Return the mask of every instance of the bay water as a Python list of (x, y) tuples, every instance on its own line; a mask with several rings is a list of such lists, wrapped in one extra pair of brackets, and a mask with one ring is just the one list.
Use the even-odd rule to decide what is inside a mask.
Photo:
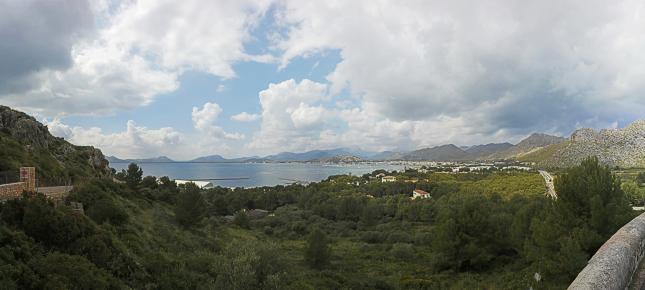
[[(172, 179), (195, 180), (202, 180), (211, 181), (215, 186), (230, 187), (252, 187), (284, 185), (296, 182), (317, 182), (325, 179), (330, 176), (343, 174), (362, 175), (378, 169), (395, 170), (401, 170), (404, 166), (395, 164), (379, 163), (333, 164), (309, 163), (192, 163), (177, 162), (173, 163), (138, 163), (144, 172), (144, 176), (150, 175), (159, 177), (166, 176)], [(128, 163), (110, 163), (111, 167), (119, 171), (128, 167)]]

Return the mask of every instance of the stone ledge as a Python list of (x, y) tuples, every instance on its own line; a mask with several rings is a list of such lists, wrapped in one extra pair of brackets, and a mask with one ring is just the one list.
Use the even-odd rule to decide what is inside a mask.
[(638, 267), (645, 252), (645, 214), (641, 214), (617, 231), (596, 253), (589, 261), (587, 265), (578, 275), (568, 289), (572, 290), (593, 289), (610, 289), (623, 290), (629, 287), (633, 276)]

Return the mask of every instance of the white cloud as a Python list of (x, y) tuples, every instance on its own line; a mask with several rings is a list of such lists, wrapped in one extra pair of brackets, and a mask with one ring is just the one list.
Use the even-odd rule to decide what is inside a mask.
[(152, 56), (158, 64), (167, 69), (178, 71), (193, 69), (203, 71), (226, 78), (236, 76), (231, 66), (233, 62), (250, 60), (265, 62), (271, 60), (271, 56), (246, 54), (243, 44), (251, 39), (250, 29), (255, 27), (272, 2), (266, 0), (254, 1), (247, 0), (239, 1), (205, 1), (193, 0), (180, 2), (169, 0), (144, 0), (135, 2), (114, 17), (114, 24), (106, 31), (107, 37), (128, 48), (139, 50)]
[(121, 158), (130, 158), (153, 157), (165, 155), (169, 152), (175, 151), (181, 157), (181, 149), (184, 144), (184, 135), (170, 127), (155, 129), (137, 126), (134, 121), (127, 121), (126, 130), (122, 132), (112, 133), (104, 133), (101, 128), (95, 127), (90, 128), (76, 127), (71, 127), (62, 123), (59, 119), (55, 119), (51, 122), (46, 122), (51, 133), (55, 136), (62, 137), (73, 144), (90, 145), (100, 148), (104, 154), (117, 156)]
[(297, 150), (316, 146), (315, 140), (323, 121), (328, 122), (333, 116), (333, 112), (327, 110), (320, 106), (321, 102), (329, 100), (328, 89), (327, 85), (304, 79), (298, 83), (292, 79), (275, 84), (270, 84), (268, 88), (258, 93), (262, 109), (260, 131), (255, 134), (252, 141), (246, 145), (248, 149), (272, 154), (272, 150)]
[[(411, 2), (389, 1), (286, 1), (278, 19), (286, 31), (282, 38), (276, 38), (275, 45), (283, 51), (282, 60), (284, 66), (295, 57), (307, 57), (330, 50), (338, 50), (342, 60), (328, 77), (333, 94), (347, 88), (361, 101), (361, 110), (391, 122), (425, 121), (439, 126), (445, 120), (459, 120), (473, 136), (480, 134), (488, 136), (505, 132), (524, 134), (533, 130), (555, 130), (567, 134), (577, 121), (598, 120), (594, 125), (642, 118), (645, 107), (645, 68), (640, 64), (645, 63), (645, 18), (641, 17), (645, 7), (642, 1), (627, 0), (609, 3), (602, 1), (545, 1), (529, 4), (515, 1), (499, 0), (474, 5), (469, 1), (415, 1)], [(426, 127), (426, 134), (445, 129), (440, 127)]]
[(215, 103), (206, 102), (201, 110), (197, 107), (193, 107), (192, 112), (192, 118), (195, 128), (200, 130), (204, 130), (209, 127), (214, 125), (217, 118), (222, 111), (221, 107)]
[[(9, 91), (0, 92), (0, 99), (4, 104), (49, 116), (57, 116), (73, 114), (107, 114), (150, 104), (158, 95), (174, 91), (178, 86), (178, 78), (186, 69), (206, 72), (222, 78), (230, 78), (235, 76), (232, 66), (235, 62), (244, 61), (268, 62), (272, 60), (271, 56), (245, 53), (244, 43), (252, 41), (250, 30), (255, 27), (270, 5), (270, 1), (159, 1), (146, 0), (126, 2), (120, 4), (103, 2), (90, 5), (80, 0), (52, 5), (55, 9), (29, 9), (25, 4), (24, 15), (3, 15), (0, 21), (9, 21), (7, 27), (18, 28), (18, 32), (6, 34), (1, 28), (0, 32), (5, 42), (31, 45), (27, 49), (11, 50), (0, 49), (3, 59), (32, 60), (54, 56), (36, 67), (24, 69), (28, 74), (18, 82), (12, 81)], [(33, 25), (23, 25), (11, 19), (40, 19), (39, 10), (59, 17), (51, 21), (62, 24), (42, 33), (34, 33)], [(80, 39), (73, 36), (78, 32), (67, 28), (89, 26), (80, 21), (93, 16), (101, 24), (99, 29), (86, 38)], [(50, 34), (57, 41), (46, 41), (51, 52), (34, 50)], [(73, 16), (59, 11), (78, 11), (90, 13), (87, 17)], [(73, 19), (79, 19), (80, 24), (71, 23)], [(11, 9), (5, 12), (17, 12), (23, 10)], [(0, 67), (0, 77), (4, 70), (7, 66)]]
[(246, 112), (241, 112), (241, 113), (231, 116), (231, 119), (235, 121), (242, 122), (252, 122), (258, 120), (260, 117), (260, 115), (256, 114), (250, 114)]
[(205, 132), (209, 134), (211, 138), (217, 139), (222, 138), (234, 140), (240, 140), (245, 138), (244, 134), (236, 133), (229, 133), (225, 131), (220, 127), (216, 125), (217, 118), (222, 111), (221, 107), (217, 104), (208, 102), (204, 104), (202, 109), (196, 108), (198, 107), (193, 107), (192, 112), (192, 118), (195, 128), (201, 131)]
[(322, 106), (310, 106), (304, 103), (300, 103), (298, 107), (294, 109), (290, 108), (287, 112), (290, 113), (291, 120), (294, 126), (299, 129), (308, 128), (306, 129), (314, 128), (318, 128), (323, 123), (326, 111)]

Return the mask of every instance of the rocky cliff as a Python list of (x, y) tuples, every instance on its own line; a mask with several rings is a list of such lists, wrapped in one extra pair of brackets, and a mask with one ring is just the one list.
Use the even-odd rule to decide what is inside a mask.
[(55, 137), (50, 134), (47, 127), (39, 122), (34, 118), (24, 113), (16, 111), (4, 106), (0, 106), (0, 156), (0, 171), (12, 171), (21, 166), (35, 166), (42, 181), (52, 183), (59, 182), (63, 179), (75, 179), (87, 177), (110, 176), (111, 172), (107, 161), (101, 151), (93, 147), (85, 146), (75, 146), (60, 138)]
[(645, 167), (645, 120), (639, 120), (629, 125), (622, 129), (605, 129), (598, 131), (587, 128), (576, 130), (567, 141), (560, 144), (550, 146), (538, 151), (524, 157), (528, 161), (533, 161), (545, 166), (562, 167), (566, 167), (578, 164), (584, 159), (590, 156), (597, 156), (601, 162), (610, 166), (629, 167)]

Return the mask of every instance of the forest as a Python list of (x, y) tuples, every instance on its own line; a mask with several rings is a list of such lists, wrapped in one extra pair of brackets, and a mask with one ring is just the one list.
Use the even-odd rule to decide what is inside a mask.
[[(559, 173), (554, 183), (559, 199), (546, 198), (543, 178), (538, 173), (521, 171), (444, 173), (392, 172), (388, 174), (412, 178), (416, 181), (383, 183), (374, 177), (382, 171), (362, 176), (333, 176), (323, 181), (306, 185), (202, 190), (193, 184), (178, 186), (170, 178), (146, 176), (135, 163), (117, 175), (121, 182), (104, 179), (89, 180), (77, 186), (66, 200), (55, 202), (37, 194), (25, 193), (21, 199), (7, 201), (0, 205), (0, 288), (7, 289), (492, 289), (563, 289), (571, 282), (593, 254), (615, 231), (638, 214), (630, 207), (643, 201), (637, 194), (643, 190), (641, 179), (623, 181), (593, 157)], [(415, 188), (430, 193), (431, 199), (410, 199)], [(84, 208), (82, 213), (69, 206), (71, 202), (81, 202)]]

